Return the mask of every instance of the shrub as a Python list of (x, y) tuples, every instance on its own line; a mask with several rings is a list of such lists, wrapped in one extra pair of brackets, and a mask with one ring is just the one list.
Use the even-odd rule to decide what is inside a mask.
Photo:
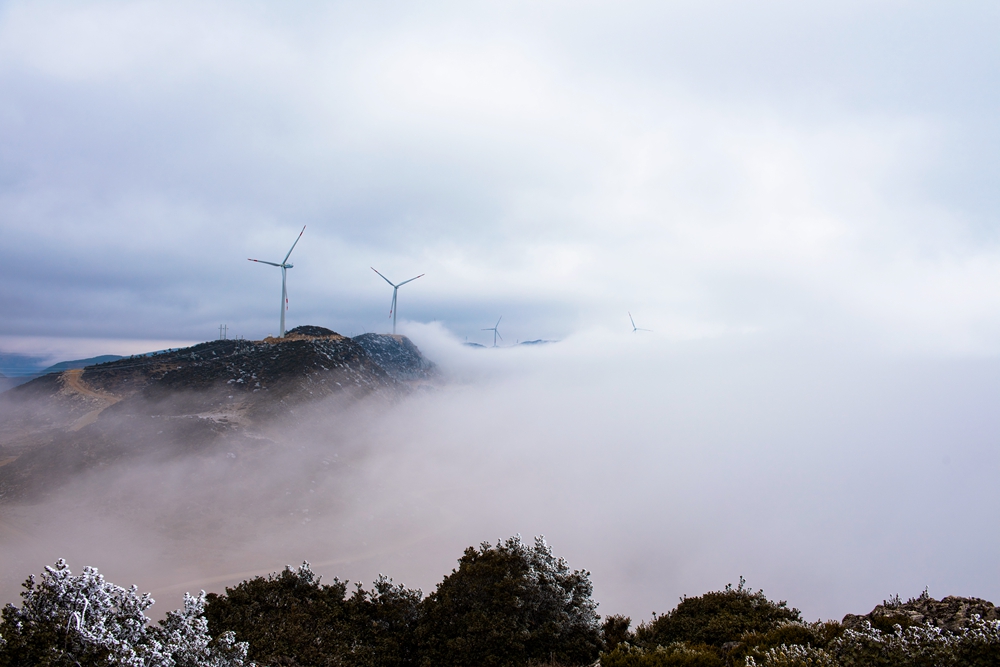
[(843, 633), (843, 627), (835, 621), (813, 623), (787, 622), (763, 633), (757, 632), (750, 632), (743, 635), (738, 646), (734, 647), (726, 657), (733, 664), (742, 664), (746, 657), (761, 659), (767, 651), (784, 646), (797, 646), (815, 648), (824, 648)]
[(381, 576), (370, 593), (359, 586), (350, 598), (346, 598), (346, 584), (336, 579), (329, 585), (322, 585), (307, 563), (296, 569), (286, 568), (283, 572), (249, 580), (227, 590), (224, 595), (209, 594), (206, 613), (212, 632), (233, 631), (237, 638), (250, 642), (250, 658), (266, 664), (313, 666), (337, 665), (394, 667), (414, 664), (414, 637), (421, 593), (395, 584)]
[(625, 644), (620, 644), (612, 651), (602, 654), (600, 662), (601, 667), (723, 667), (724, 663), (716, 648), (705, 645), (690, 645), (684, 642), (677, 642), (669, 645), (646, 649)]
[(747, 667), (803, 667), (840, 667), (839, 663), (831, 656), (822, 649), (792, 644), (794, 645), (783, 645), (769, 649), (761, 656), (759, 664), (752, 655), (746, 658)]
[(9, 604), (3, 609), (0, 625), (0, 667), (32, 665), (78, 665), (140, 667), (238, 667), (243, 665), (247, 652), (246, 644), (237, 644), (231, 633), (223, 633), (214, 641), (209, 635), (207, 622), (203, 615), (205, 600), (204, 593), (197, 597), (185, 595), (184, 608), (168, 614), (166, 619), (151, 627), (144, 613), (154, 602), (148, 594), (139, 595), (135, 587), (125, 589), (106, 581), (95, 568), (86, 567), (80, 575), (72, 575), (65, 561), (60, 558), (53, 567), (46, 567), (37, 585), (33, 575), (24, 584), (21, 608)]
[(848, 629), (839, 637), (831, 641), (825, 649), (796, 645), (784, 645), (770, 649), (757, 658), (749, 657), (746, 665), (765, 667), (803, 667), (807, 666), (836, 667), (983, 667), (1000, 665), (1000, 621), (984, 621), (976, 615), (969, 626), (956, 633), (926, 624), (903, 628), (898, 625), (892, 633), (884, 633), (865, 621), (859, 629)]
[(289, 567), (280, 573), (245, 581), (232, 588), (227, 588), (224, 595), (208, 594), (206, 614), (211, 632), (232, 631), (239, 640), (250, 643), (249, 658), (264, 664), (325, 665), (327, 655), (346, 652), (346, 643), (341, 632), (345, 614), (346, 584), (335, 579), (332, 585), (322, 585), (307, 563), (294, 570)]
[(554, 557), (548, 545), (539, 536), (531, 548), (515, 536), (494, 546), (484, 542), (479, 549), (469, 547), (459, 561), (459, 567), (446, 577), (423, 603), (424, 611), (420, 626), (421, 664), (430, 667), (464, 666), (489, 667), (511, 667), (536, 662), (552, 662), (565, 665), (586, 665), (595, 660), (602, 645), (597, 615), (588, 572), (570, 571), (565, 561)]
[(349, 664), (361, 667), (404, 667), (416, 663), (416, 628), (420, 613), (421, 591), (408, 589), (381, 575), (369, 593), (359, 585), (348, 602), (348, 615), (351, 620), (351, 630), (353, 649)]
[(750, 632), (765, 633), (784, 623), (802, 620), (798, 609), (789, 609), (784, 601), (775, 603), (767, 599), (760, 589), (756, 592), (744, 587), (745, 582), (741, 577), (737, 589), (728, 584), (723, 591), (716, 591), (692, 598), (684, 597), (675, 609), (639, 626), (636, 632), (636, 643), (647, 648), (679, 642), (708, 645), (721, 648), (725, 643), (738, 642), (743, 635)]
[(602, 625), (602, 635), (605, 647), (608, 652), (616, 648), (620, 644), (634, 642), (634, 633), (630, 631), (631, 620), (630, 617), (619, 615), (611, 615), (606, 617)]

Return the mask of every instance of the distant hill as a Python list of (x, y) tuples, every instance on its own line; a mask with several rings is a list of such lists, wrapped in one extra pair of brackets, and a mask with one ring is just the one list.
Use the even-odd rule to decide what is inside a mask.
[(326, 328), (308, 326), (291, 329), (284, 338), (259, 341), (217, 340), (182, 349), (130, 357), (98, 357), (82, 369), (75, 361), (55, 365), (52, 371), (0, 395), (0, 461), (0, 500), (37, 494), (84, 470), (134, 456), (171, 456), (181, 452), (252, 449), (267, 441), (268, 425), (330, 397), (342, 399), (329, 405), (344, 409), (357, 399), (374, 395), (387, 397), (410, 390), (416, 381), (426, 381), (435, 375), (434, 364), (424, 358), (417, 347), (404, 336), (368, 334), (352, 340)]
[(50, 373), (56, 373), (73, 369), (79, 369), (94, 365), (122, 359), (123, 357), (119, 355), (103, 355), (90, 358), (67, 361), (57, 363), (42, 370), (38, 375), (44, 375)]
[[(523, 341), (516, 345), (527, 345), (532, 346), (553, 343), (558, 341), (540, 339)], [(478, 343), (465, 341), (462, 345), (475, 348), (486, 348), (487, 346)], [(502, 348), (509, 347), (511, 346), (498, 346)]]
[(2, 393), (17, 386), (25, 383), (31, 380), (35, 376), (17, 377), (9, 377), (0, 373), (0, 393)]
[(92, 365), (124, 358), (118, 355), (104, 355), (90, 358), (60, 362), (38, 371), (31, 371), (11, 377), (0, 373), (0, 393), (26, 383), (38, 377), (51, 373), (58, 373), (67, 370), (84, 368)]

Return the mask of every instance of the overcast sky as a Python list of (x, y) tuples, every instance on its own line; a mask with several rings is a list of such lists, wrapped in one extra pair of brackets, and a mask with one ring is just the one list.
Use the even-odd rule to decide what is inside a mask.
[(209, 340), (225, 322), (232, 333), (257, 338), (277, 331), (280, 271), (246, 259), (280, 260), (304, 224), (309, 227), (290, 260), (288, 325), (320, 324), (345, 333), (388, 330), (391, 290), (369, 267), (398, 280), (427, 274), (400, 291), (400, 320), (441, 323), (458, 337), (487, 342), (486, 328), (503, 314), (505, 339), (561, 338), (583, 329), (628, 330), (628, 310), (640, 325), (679, 338), (769, 333), (844, 338), (881, 348), (936, 354), (992, 355), (1000, 351), (1000, 266), (997, 181), (1000, 11), (993, 2), (700, 2), (306, 3), (2, 3), (0, 16), (0, 351), (37, 352), (63, 338), (61, 351), (134, 353), (155, 342)]

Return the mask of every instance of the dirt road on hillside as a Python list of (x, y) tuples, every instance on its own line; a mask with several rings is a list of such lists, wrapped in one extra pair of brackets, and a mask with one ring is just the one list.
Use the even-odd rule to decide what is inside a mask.
[(104, 404), (82, 416), (70, 427), (69, 431), (76, 431), (94, 422), (103, 410), (121, 400), (118, 396), (98, 391), (86, 385), (82, 378), (84, 369), (73, 369), (63, 372), (62, 377), (64, 387), (78, 394), (104, 402)]

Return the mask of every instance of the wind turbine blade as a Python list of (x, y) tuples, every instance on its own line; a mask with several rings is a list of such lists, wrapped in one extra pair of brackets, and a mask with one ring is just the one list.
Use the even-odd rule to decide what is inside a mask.
[(395, 290), (394, 289), (389, 316), (390, 317), (392, 317), (393, 312), (395, 312), (397, 300), (397, 294)]
[(495, 334), (501, 339), (499, 340), (503, 340), (502, 335), (500, 335), (498, 331), (495, 330)]
[(634, 330), (636, 327), (634, 321), (629, 311), (628, 315), (629, 314), (630, 321)]
[(252, 259), (248, 258), (248, 261), (254, 261), (252, 262), (262, 263), (273, 266), (280, 267), (281, 267), (281, 264), (265, 261), (264, 260)]
[(389, 284), (395, 288), (399, 287), (393, 283), (387, 278), (382, 274), (372, 267), (369, 267), (381, 277)]
[(283, 261), (282, 264), (285, 264), (303, 234), (306, 227), (305, 225), (302, 230), (294, 242)]
[(398, 287), (413, 281), (420, 277), (421, 277), (426, 274), (420, 274), (420, 275), (410, 279), (402, 282), (398, 285), (395, 287)]
[(498, 320), (495, 326), (498, 326), (501, 320), (502, 320), (502, 315)]

